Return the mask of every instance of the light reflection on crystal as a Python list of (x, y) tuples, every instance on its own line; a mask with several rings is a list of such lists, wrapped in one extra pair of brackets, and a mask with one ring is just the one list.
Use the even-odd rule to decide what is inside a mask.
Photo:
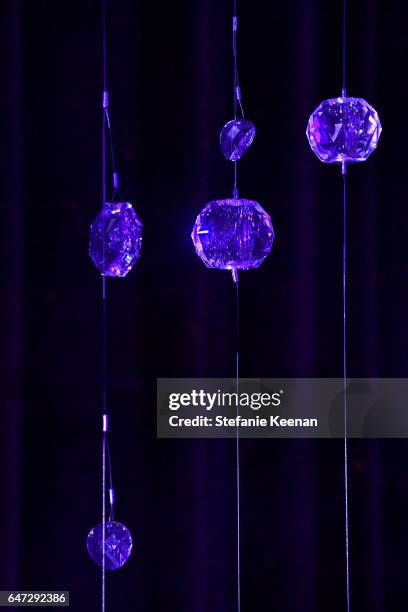
[(197, 255), (201, 258), (207, 267), (230, 270), (244, 270), (258, 267), (270, 252), (274, 238), (274, 233), (270, 217), (257, 202), (245, 199), (226, 199), (209, 202), (198, 216), (193, 229), (192, 238)]
[(231, 161), (235, 161), (241, 158), (249, 148), (253, 141), (256, 133), (255, 126), (249, 121), (245, 119), (235, 119), (228, 122), (223, 128), (220, 134), (220, 143), (221, 149), (225, 157)]
[(359, 162), (366, 160), (376, 147), (382, 130), (381, 124), (377, 112), (364, 99), (349, 97), (340, 97), (323, 101), (310, 117), (307, 128), (307, 136), (311, 147), (320, 160), (326, 163)]
[[(131, 535), (127, 528), (120, 523), (113, 521), (108, 521), (105, 525), (105, 568), (108, 570), (114, 570), (118, 569), (124, 565), (130, 556), (132, 548), (132, 540)], [(87, 540), (87, 547), (89, 554), (95, 563), (102, 566), (102, 561), (103, 555), (102, 551), (103, 547), (103, 527), (100, 523), (89, 532)]]
[(124, 277), (132, 268), (140, 256), (142, 244), (142, 224), (130, 203), (126, 202), (106, 203), (105, 210), (98, 214), (91, 226), (90, 233), (89, 253), (100, 273), (105, 276)]

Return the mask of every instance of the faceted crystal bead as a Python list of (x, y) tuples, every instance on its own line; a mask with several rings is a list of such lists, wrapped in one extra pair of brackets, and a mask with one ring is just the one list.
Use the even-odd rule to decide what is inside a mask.
[(209, 202), (198, 216), (193, 229), (192, 238), (197, 254), (207, 267), (231, 270), (244, 270), (258, 267), (270, 252), (274, 238), (274, 233), (270, 217), (257, 202), (245, 199), (226, 199)]
[(364, 99), (351, 97), (340, 97), (323, 101), (310, 117), (307, 128), (307, 136), (312, 149), (320, 160), (326, 163), (356, 162), (365, 161), (376, 147), (382, 130), (381, 124), (377, 112)]
[[(112, 521), (105, 522), (105, 568), (108, 570), (116, 570), (123, 566), (130, 556), (132, 547), (132, 540), (131, 535), (127, 528), (120, 523)], [(102, 566), (103, 552), (103, 525), (99, 524), (89, 532), (87, 540), (87, 547), (89, 554), (95, 563)]]
[(254, 126), (250, 121), (243, 119), (235, 119), (228, 122), (223, 128), (220, 134), (220, 141), (221, 149), (225, 157), (231, 161), (235, 161), (241, 158), (245, 153), (252, 143), (254, 139), (256, 131)]
[(131, 269), (140, 256), (142, 243), (142, 224), (139, 219), (131, 204), (127, 202), (106, 203), (105, 209), (98, 214), (91, 226), (90, 234), (89, 253), (100, 273), (105, 276), (124, 277)]

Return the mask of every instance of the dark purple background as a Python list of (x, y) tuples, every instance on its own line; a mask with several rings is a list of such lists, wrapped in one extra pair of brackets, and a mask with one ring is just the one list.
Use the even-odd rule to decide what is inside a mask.
[[(143, 257), (126, 279), (109, 282), (109, 341), (114, 470), (118, 499), (118, 516), (133, 532), (135, 544), (131, 562), (108, 580), (108, 609), (168, 612), (233, 612), (236, 608), (235, 563), (234, 441), (157, 441), (155, 434), (155, 385), (157, 376), (229, 376), (233, 370), (233, 286), (229, 274), (206, 269), (195, 255), (189, 235), (197, 212), (209, 199), (229, 196), (232, 186), (232, 167), (219, 152), (218, 132), (231, 115), (231, 3), (212, 0), (161, 2), (115, 0), (109, 12), (109, 73), (112, 121), (123, 197), (133, 201), (145, 227)], [(100, 103), (101, 73), (99, 1), (2, 0), (0, 33), (1, 235), (1, 414), (0, 418), (1, 520), (0, 589), (70, 589), (72, 611), (94, 612), (99, 608), (99, 573), (86, 554), (86, 535), (100, 515), (100, 366), (100, 279), (87, 254), (88, 226), (100, 207)], [(309, 149), (305, 136), (307, 117), (320, 100), (340, 94), (340, 1), (313, 0), (239, 1), (239, 45), (240, 73), (246, 111), (258, 129), (253, 147), (239, 167), (240, 194), (259, 200), (272, 216), (277, 235), (272, 253), (259, 270), (242, 274), (242, 376), (341, 376), (342, 370), (341, 251), (341, 178), (338, 168), (321, 165)], [(356, 376), (406, 376), (408, 363), (407, 216), (407, 4), (401, 0), (362, 0), (350, 3), (348, 93), (364, 97), (378, 109), (384, 128), (379, 149), (366, 164), (349, 168), (350, 373)], [(342, 465), (342, 441), (242, 441), (242, 611), (336, 612), (345, 610)], [(404, 440), (354, 442), (350, 443), (352, 608), (360, 612), (405, 611), (408, 597), (408, 447)]]

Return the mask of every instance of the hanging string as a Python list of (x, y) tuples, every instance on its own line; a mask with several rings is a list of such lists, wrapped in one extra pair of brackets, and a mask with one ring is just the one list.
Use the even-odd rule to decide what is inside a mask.
[[(236, 500), (237, 522), (237, 611), (240, 612), (241, 608), (241, 565), (240, 522), (240, 442), (238, 421), (237, 419), (236, 434)], [(237, 416), (239, 416), (239, 378), (240, 334), (240, 317), (239, 294), (239, 290), (238, 273), (234, 278), (236, 293), (236, 345), (235, 349), (236, 357), (236, 391), (238, 400), (237, 403)]]
[(110, 506), (109, 521), (114, 519), (114, 494), (109, 436), (108, 384), (107, 341), (107, 320), (108, 316), (107, 305), (107, 286), (105, 272), (106, 257), (105, 253), (106, 237), (106, 203), (107, 199), (106, 160), (106, 129), (108, 129), (110, 143), (111, 161), (113, 177), (113, 200), (118, 190), (118, 177), (116, 171), (111, 128), (108, 109), (109, 103), (109, 96), (107, 86), (107, 43), (106, 39), (107, 7), (107, 0), (102, 0), (102, 77), (103, 83), (102, 106), (102, 173), (102, 186), (101, 190), (103, 217), (103, 234), (102, 238), (103, 246), (102, 302), (102, 565), (101, 588), (101, 610), (105, 612), (106, 596), (106, 561), (105, 557), (106, 533), (107, 466), (108, 464), (108, 480)]
[(105, 612), (106, 584), (106, 567), (105, 556), (106, 534), (106, 453), (108, 429), (107, 383), (107, 302), (105, 268), (105, 244), (106, 222), (105, 214), (106, 208), (106, 121), (105, 108), (108, 104), (107, 81), (106, 40), (106, 0), (102, 0), (102, 57), (103, 79), (103, 92), (102, 105), (103, 109), (102, 118), (102, 191), (103, 225), (103, 266), (104, 272), (102, 276), (102, 402), (103, 406), (102, 425), (102, 540), (102, 565), (101, 588), (101, 606), (102, 612)]
[(342, 97), (346, 96), (346, 48), (347, 26), (347, 0), (343, 0), (342, 5)]
[(102, 612), (105, 612), (106, 582), (106, 566), (105, 555), (106, 533), (106, 450), (107, 432), (108, 422), (107, 415), (103, 414), (103, 430), (102, 453), (102, 574), (101, 597), (101, 606)]
[[(237, 119), (237, 115), (238, 105), (241, 112), (242, 117), (245, 117), (241, 97), (241, 91), (239, 83), (239, 79), (237, 59), (237, 32), (238, 28), (237, 5), (237, 0), (233, 0), (232, 36), (233, 64), (233, 101), (234, 119)], [(234, 162), (234, 181), (233, 198), (238, 199), (237, 170), (237, 159)]]
[(110, 119), (108, 105), (104, 110), (104, 116), (108, 130), (111, 158), (112, 180), (112, 186), (113, 190), (112, 195), (112, 201), (116, 201), (115, 200), (119, 193), (119, 176), (116, 169), (112, 132)]
[[(236, 501), (237, 523), (237, 611), (241, 612), (241, 565), (240, 524), (240, 442), (238, 421), (237, 419), (236, 436)], [(236, 121), (238, 108), (240, 109), (242, 118), (245, 116), (242, 103), (239, 79), (237, 57), (237, 33), (238, 27), (237, 4), (237, 0), (233, 0), (232, 35), (233, 65), (233, 102), (234, 118)], [(238, 271), (232, 268), (232, 275), (236, 290), (236, 386), (237, 398), (239, 398), (239, 333), (240, 329), (239, 310), (239, 284)], [(233, 198), (238, 200), (238, 184), (237, 159), (234, 162), (234, 179)], [(237, 417), (239, 414), (239, 399), (237, 405)]]
[(344, 163), (343, 178), (343, 390), (344, 412), (344, 482), (345, 504), (345, 546), (346, 568), (346, 586), (347, 612), (350, 612), (350, 577), (349, 554), (349, 497), (348, 474), (348, 440), (347, 417), (347, 192), (346, 167)]
[[(343, 296), (343, 385), (344, 429), (344, 492), (345, 514), (345, 558), (346, 580), (346, 598), (347, 612), (350, 612), (350, 554), (349, 531), (349, 494), (348, 455), (347, 396), (347, 166), (344, 160), (342, 166), (343, 192), (343, 250), (342, 254)], [(342, 0), (342, 97), (346, 97), (346, 60), (347, 38), (347, 0)]]
[(240, 89), (238, 68), (237, 57), (237, 32), (238, 28), (237, 5), (237, 0), (233, 0), (233, 7), (232, 30), (232, 43), (234, 64), (233, 67), (233, 85), (234, 89), (233, 93), (234, 107), (234, 118), (237, 119), (237, 115), (238, 105), (241, 112), (243, 119), (245, 116), (242, 103), (241, 91)]

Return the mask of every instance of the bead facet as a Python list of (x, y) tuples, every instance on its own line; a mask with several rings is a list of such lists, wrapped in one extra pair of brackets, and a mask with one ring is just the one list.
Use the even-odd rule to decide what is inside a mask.
[(197, 217), (192, 233), (192, 238), (197, 255), (201, 258), (207, 267), (230, 270), (245, 270), (258, 267), (270, 252), (274, 238), (274, 232), (270, 216), (264, 210), (258, 202), (245, 199), (223, 199), (209, 202)]
[(130, 203), (126, 202), (106, 203), (106, 208), (98, 214), (91, 226), (90, 233), (89, 253), (98, 270), (103, 276), (124, 277), (132, 268), (140, 256), (142, 244), (142, 224)]
[(320, 160), (325, 163), (361, 162), (366, 160), (376, 147), (382, 130), (381, 124), (377, 113), (374, 108), (361, 98), (347, 97), (340, 97), (323, 101), (310, 117), (306, 132), (311, 148)]
[(235, 119), (228, 122), (223, 128), (220, 134), (220, 143), (221, 149), (224, 155), (228, 160), (235, 161), (241, 158), (249, 148), (253, 141), (256, 133), (255, 126), (249, 121), (245, 119)]
[[(132, 548), (132, 540), (131, 535), (127, 528), (120, 523), (113, 521), (107, 521), (105, 525), (105, 568), (108, 570), (114, 570), (118, 569), (124, 565), (130, 556)], [(95, 563), (102, 567), (103, 551), (103, 525), (99, 524), (89, 532), (87, 540), (87, 548), (90, 556)]]

